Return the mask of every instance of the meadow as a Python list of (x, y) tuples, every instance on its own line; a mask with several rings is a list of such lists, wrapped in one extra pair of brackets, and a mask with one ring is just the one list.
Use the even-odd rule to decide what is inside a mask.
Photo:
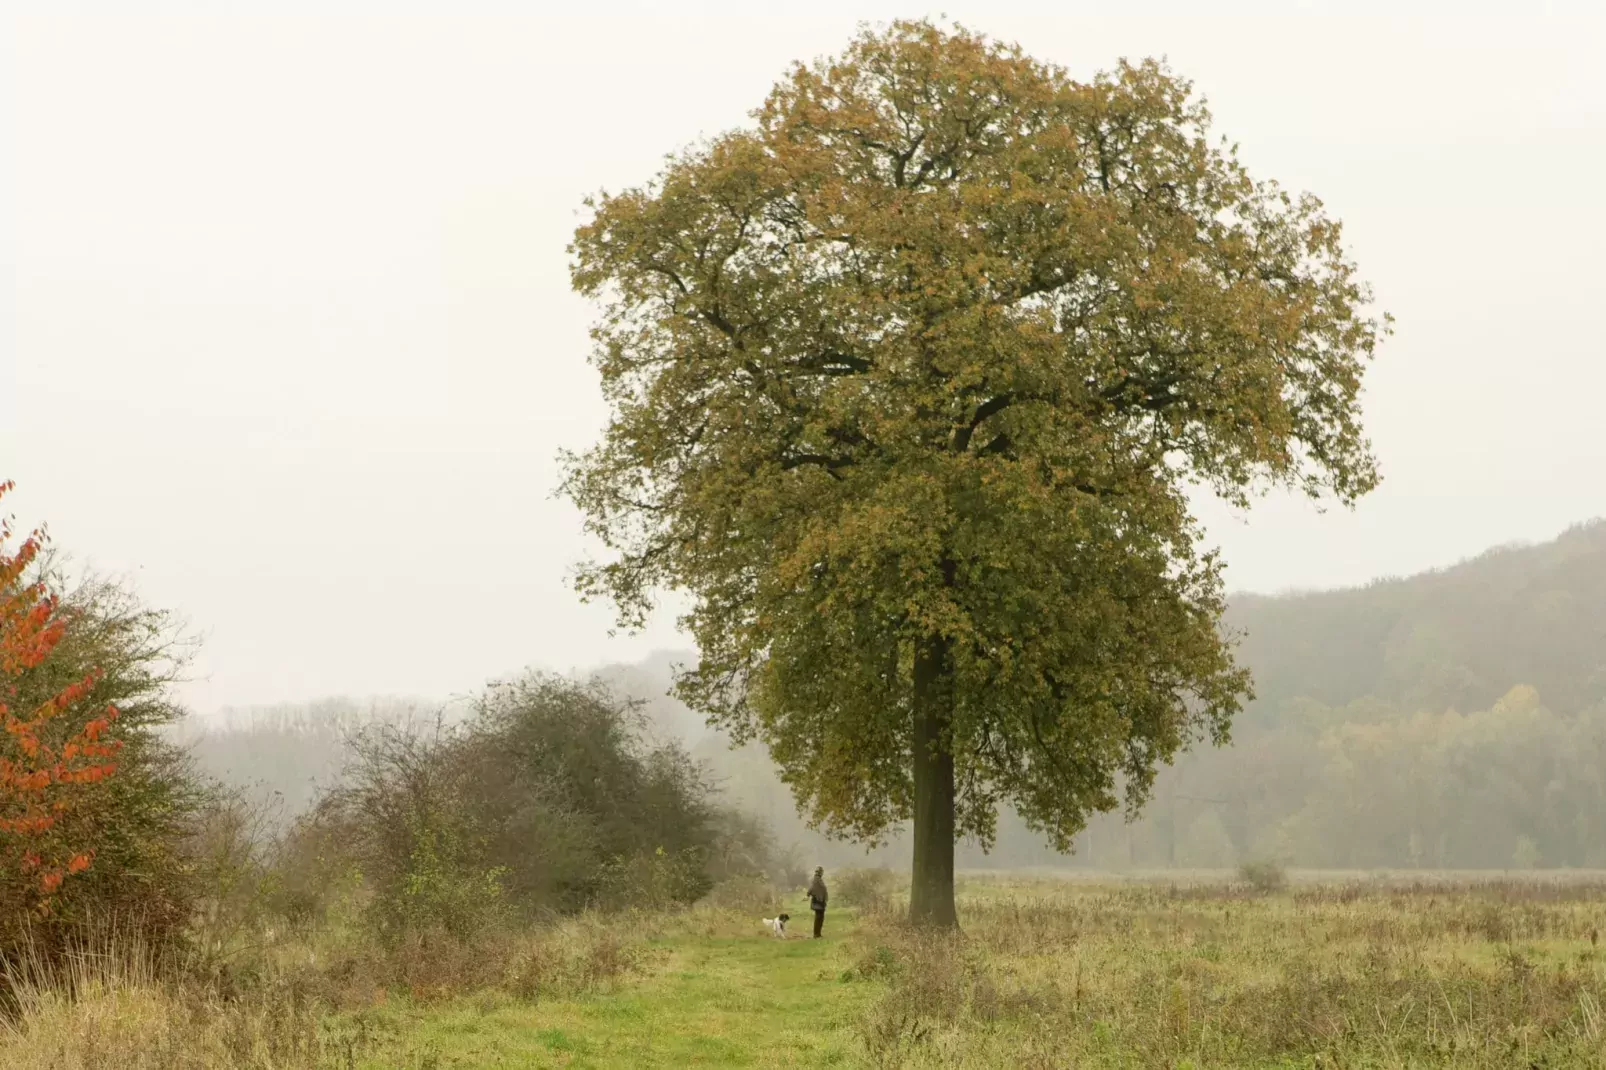
[(1202, 874), (1160, 879), (968, 875), (961, 888), (963, 933), (940, 937), (911, 931), (900, 921), (900, 891), (888, 873), (840, 875), (850, 907), (832, 911), (827, 940), (770, 941), (746, 905), (708, 903), (674, 914), (587, 915), (481, 947), (419, 948), (378, 963), (323, 936), (283, 940), (261, 957), (257, 976), (207, 988), (171, 982), (124, 949), (76, 959), (75, 974), (29, 991), (0, 1040), (0, 1064), (9, 1068), (143, 1067), (1016, 1067), (1203, 1068), (1606, 1067), (1606, 953), (1598, 949), (1598, 929), (1606, 916), (1606, 876), (1322, 875), (1252, 882)]

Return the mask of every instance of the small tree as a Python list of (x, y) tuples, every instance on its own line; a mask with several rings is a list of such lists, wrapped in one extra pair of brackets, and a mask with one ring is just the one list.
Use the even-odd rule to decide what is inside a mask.
[(1184, 82), (1150, 62), (1084, 82), (979, 35), (903, 21), (860, 37), (841, 57), (792, 70), (755, 114), (755, 125), (676, 156), (650, 186), (598, 198), (573, 243), (575, 287), (605, 302), (595, 357), (614, 414), (600, 445), (570, 461), (567, 490), (617, 559), (581, 572), (580, 591), (614, 598), (627, 625), (642, 622), (657, 588), (689, 590), (701, 662), (680, 693), (741, 740), (762, 738), (802, 804), (826, 830), (873, 841), (913, 817), (913, 917), (952, 925), (955, 835), (992, 836), (998, 803), (1007, 801), (1063, 850), (1091, 813), (1142, 802), (1159, 764), (1197, 737), (1222, 740), (1249, 687), (1218, 627), (1223, 600), (1218, 559), (1203, 549), (1185, 494), (1200, 483), (1241, 504), (1256, 487), (1279, 483), (1350, 502), (1377, 482), (1357, 405), (1362, 370), (1382, 330), (1320, 204), (1256, 181), (1208, 136), (1208, 114)]
[[(78, 804), (89, 787), (115, 774), (121, 741), (107, 737), (118, 712), (117, 707), (92, 701), (98, 673), (93, 670), (39, 699), (27, 700), (18, 682), (44, 665), (66, 636), (69, 622), (58, 597), (44, 580), (29, 579), (47, 538), (39, 529), (29, 534), (13, 552), (7, 548), (13, 533), (8, 520), (0, 520), (0, 715), (6, 732), (0, 739), (0, 912), (48, 912), (65, 880), (90, 868), (95, 850), (85, 842)], [(0, 499), (14, 488), (12, 482), (0, 483)]]

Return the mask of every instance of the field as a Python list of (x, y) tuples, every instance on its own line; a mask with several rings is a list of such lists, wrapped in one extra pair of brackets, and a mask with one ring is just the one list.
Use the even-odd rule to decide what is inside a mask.
[[(622, 965), (590, 966), (590, 982), (525, 991), (498, 985), (444, 998), (379, 992), (341, 1010), (299, 1011), (304, 1028), (230, 1025), (245, 1040), (219, 1041), (213, 1057), (186, 1062), (193, 1045), (176, 1037), (160, 1062), (119, 1055), (120, 1066), (541, 1067), (1193, 1067), (1606, 1067), (1606, 954), (1595, 946), (1606, 911), (1606, 880), (1322, 875), (1268, 891), (1221, 879), (1103, 880), (970, 876), (962, 884), (962, 936), (936, 939), (909, 932), (898, 922), (897, 893), (832, 913), (827, 940), (774, 943), (741, 911), (701, 908), (673, 917), (593, 919), (586, 954), (624, 956)], [(160, 1014), (125, 992), (116, 1008), (92, 991), (75, 1006), (38, 1007), (0, 1047), (0, 1066), (100, 1066), (116, 1052), (117, 1015)]]

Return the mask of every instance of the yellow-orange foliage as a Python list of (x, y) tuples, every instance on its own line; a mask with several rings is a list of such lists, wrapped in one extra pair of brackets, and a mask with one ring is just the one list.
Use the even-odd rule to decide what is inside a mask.
[[(113, 706), (95, 707), (89, 701), (97, 678), (93, 672), (38, 702), (20, 699), (19, 682), (46, 661), (71, 624), (61, 612), (59, 599), (43, 580), (28, 580), (28, 572), (45, 545), (45, 533), (35, 529), (11, 552), (11, 525), (0, 518), (0, 720), (6, 732), (0, 738), (0, 874), (25, 882), (34, 906), (45, 911), (68, 876), (85, 872), (93, 862), (93, 852), (77, 848), (56, 834), (85, 788), (115, 774), (121, 742), (107, 736), (119, 712)], [(0, 499), (14, 488), (11, 481), (0, 483)]]

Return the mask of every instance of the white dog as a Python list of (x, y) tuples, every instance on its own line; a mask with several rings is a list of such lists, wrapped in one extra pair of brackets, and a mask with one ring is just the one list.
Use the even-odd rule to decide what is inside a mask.
[(762, 919), (764, 925), (776, 939), (787, 939), (786, 924), (790, 919), (788, 914), (782, 913), (778, 917)]

